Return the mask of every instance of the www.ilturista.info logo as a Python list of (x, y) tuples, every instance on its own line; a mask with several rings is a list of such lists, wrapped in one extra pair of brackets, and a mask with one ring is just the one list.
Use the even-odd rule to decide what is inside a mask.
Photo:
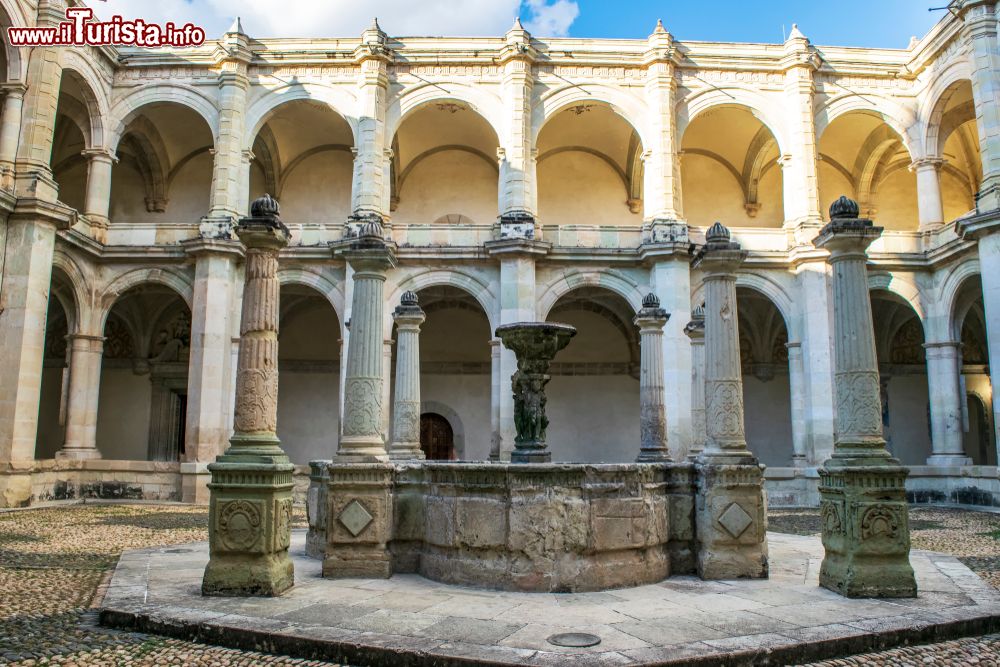
[(150, 48), (199, 46), (205, 42), (205, 30), (190, 23), (178, 27), (172, 21), (162, 25), (146, 22), (141, 19), (127, 20), (117, 14), (109, 21), (94, 21), (92, 9), (84, 7), (73, 7), (65, 10), (66, 20), (53, 27), (7, 27), (8, 41), (13, 46), (68, 46), (101, 45), (134, 46)]

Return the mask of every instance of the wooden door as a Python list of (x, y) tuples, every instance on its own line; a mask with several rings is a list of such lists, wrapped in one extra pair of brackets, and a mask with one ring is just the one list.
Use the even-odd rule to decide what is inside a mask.
[(449, 422), (441, 415), (434, 413), (426, 413), (421, 415), (420, 426), (420, 446), (428, 460), (455, 460), (454, 438), (453, 431)]

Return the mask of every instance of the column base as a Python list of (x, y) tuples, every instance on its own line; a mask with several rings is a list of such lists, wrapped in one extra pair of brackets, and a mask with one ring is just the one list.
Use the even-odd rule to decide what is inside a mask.
[(392, 556), (389, 549), (394, 524), (394, 505), (391, 491), (394, 477), (394, 467), (390, 464), (345, 464), (335, 461), (328, 468), (326, 548), (322, 568), (322, 576), (326, 578), (347, 578), (351, 577), (388, 578), (392, 575)]
[(551, 463), (552, 457), (551, 452), (546, 449), (515, 449), (511, 454), (510, 459), (511, 463)]
[(697, 566), (699, 576), (706, 580), (743, 579), (763, 579), (769, 576), (768, 549), (766, 539), (767, 522), (763, 472), (762, 468), (752, 456), (740, 457), (741, 463), (726, 463), (718, 461), (726, 457), (707, 457), (703, 455), (696, 462), (697, 486), (695, 518), (698, 541)]
[(860, 464), (831, 460), (819, 469), (821, 505), (822, 537), (825, 553), (820, 572), (820, 585), (849, 598), (911, 598), (917, 595), (915, 577), (909, 562), (910, 542), (905, 484), (908, 470), (893, 460), (887, 463), (874, 463), (870, 459)]
[(202, 588), (203, 595), (222, 596), (276, 596), (291, 588), (294, 582), (293, 565), (288, 553), (293, 502), (292, 495), (292, 474), (294, 466), (289, 463), (259, 463), (226, 461), (208, 465), (212, 475), (209, 520), (210, 560), (206, 568)]
[(389, 456), (381, 436), (342, 436), (334, 460), (339, 463), (384, 463), (389, 461)]
[(95, 448), (64, 448), (56, 452), (55, 458), (62, 460), (89, 460), (102, 458), (101, 453)]
[(664, 449), (650, 450), (642, 450), (636, 459), (636, 463), (657, 463), (672, 462), (668, 450)]
[(959, 454), (932, 454), (927, 460), (927, 466), (951, 467), (973, 465), (972, 458)]
[(805, 468), (809, 466), (808, 460), (806, 456), (802, 455), (793, 455), (792, 462), (792, 466), (796, 468)]
[(389, 460), (397, 461), (420, 460), (425, 460), (426, 456), (420, 447), (418, 443), (392, 443), (389, 448), (388, 455)]

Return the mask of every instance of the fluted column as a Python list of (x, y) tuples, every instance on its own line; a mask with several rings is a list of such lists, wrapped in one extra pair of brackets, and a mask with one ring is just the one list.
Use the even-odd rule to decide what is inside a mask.
[(703, 452), (707, 435), (705, 400), (705, 312), (703, 306), (698, 306), (692, 313), (692, 319), (685, 327), (684, 331), (690, 340), (692, 363), (691, 381), (692, 385), (692, 441), (687, 453), (689, 458), (695, 458)]
[(640, 373), (640, 451), (636, 460), (643, 463), (669, 461), (670, 457), (667, 445), (667, 431), (664, 394), (663, 328), (670, 316), (660, 306), (659, 299), (652, 293), (643, 298), (643, 307), (634, 319), (635, 325), (639, 327), (640, 333), (641, 368)]
[(494, 338), (490, 339), (491, 356), (491, 444), (489, 457), (491, 461), (499, 461), (501, 453), (501, 420), (502, 368), (501, 360), (503, 347), (500, 339)]
[(368, 221), (362, 226), (358, 240), (342, 253), (353, 269), (353, 288), (350, 327), (350, 341), (348, 346), (344, 392), (343, 422), (337, 455), (338, 462), (383, 462), (389, 460), (382, 428), (384, 379), (383, 356), (383, 292), (386, 270), (394, 266), (394, 256), (383, 240), (381, 225), (376, 221)]
[(68, 337), (70, 344), (69, 391), (65, 442), (63, 448), (56, 454), (57, 458), (80, 459), (101, 458), (96, 443), (96, 433), (104, 338), (100, 336), (71, 333)]
[(819, 470), (824, 552), (819, 584), (848, 597), (915, 597), (916, 583), (908, 559), (910, 547), (905, 482), (908, 471), (888, 453), (883, 436), (879, 375), (867, 274), (867, 248), (883, 231), (869, 220), (859, 219), (858, 203), (842, 197), (830, 207), (830, 223), (824, 227), (813, 244), (829, 251), (833, 291), (836, 422), (833, 456)]
[(745, 438), (744, 411), (736, 295), (736, 271), (749, 254), (730, 239), (729, 231), (718, 222), (707, 231), (705, 253), (698, 259), (698, 266), (704, 271), (705, 293), (705, 370), (707, 439), (703, 456), (726, 456), (745, 457), (750, 455)]
[(13, 190), (14, 164), (20, 132), (23, 102), (27, 88), (23, 82), (0, 84), (0, 88), (4, 93), (2, 112), (0, 116), (0, 188), (7, 190)]
[(279, 281), (277, 276), (279, 251), (288, 244), (290, 233), (278, 217), (278, 204), (266, 194), (251, 205), (251, 216), (242, 219), (235, 232), (247, 249), (237, 369), (234, 430), (229, 449), (208, 466), (212, 476), (209, 520), (210, 558), (202, 583), (204, 595), (278, 595), (293, 586), (293, 564), (288, 555), (292, 507), (292, 465), (280, 446), (277, 436)]
[(389, 450), (389, 458), (401, 460), (416, 459), (424, 459), (425, 455), (420, 447), (420, 416), (421, 412), (419, 340), (420, 326), (426, 318), (418, 303), (417, 295), (412, 292), (405, 292), (402, 296), (400, 304), (395, 310), (393, 316), (397, 330), (397, 344), (395, 389), (393, 409), (393, 441)]
[(928, 465), (944, 466), (969, 465), (973, 462), (964, 452), (964, 435), (962, 415), (962, 395), (960, 383), (961, 365), (961, 343), (957, 341), (944, 341), (925, 344), (930, 406), (932, 445), (932, 454), (927, 461)]

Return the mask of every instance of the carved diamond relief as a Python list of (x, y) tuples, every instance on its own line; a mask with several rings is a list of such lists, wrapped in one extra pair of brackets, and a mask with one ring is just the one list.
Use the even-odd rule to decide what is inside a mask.
[(352, 500), (342, 511), (338, 517), (341, 524), (356, 538), (373, 520), (373, 517), (358, 500)]
[(735, 539), (740, 537), (753, 522), (752, 517), (738, 504), (734, 502), (729, 505), (722, 513), (718, 519), (719, 524)]

